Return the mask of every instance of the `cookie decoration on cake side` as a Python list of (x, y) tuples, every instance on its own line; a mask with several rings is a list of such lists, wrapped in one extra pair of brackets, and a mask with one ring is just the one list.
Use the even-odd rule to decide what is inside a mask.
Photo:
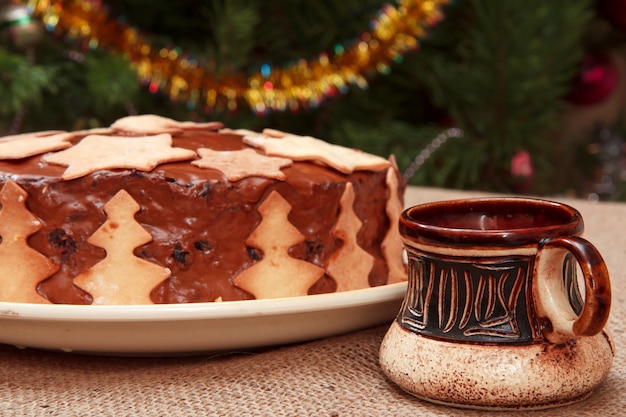
[[(0, 138), (0, 191), (5, 214), (17, 206), (24, 216), (20, 217), (22, 246), (9, 247), (4, 240), (11, 237), (10, 216), (0, 214), (0, 259), (19, 252), (22, 260), (32, 255), (43, 266), (40, 273), (22, 279), (0, 268), (0, 301), (16, 301), (2, 288), (20, 285), (21, 301), (72, 304), (128, 304), (210, 302), (298, 296), (364, 288), (398, 282), (404, 265), (396, 222), (402, 210), (404, 184), (393, 159), (387, 159), (312, 138), (269, 129), (259, 132), (226, 129), (220, 122), (199, 123), (174, 121), (154, 114), (122, 118), (108, 128), (74, 132), (49, 131)], [(141, 275), (146, 281), (135, 281), (134, 275)]]
[(149, 262), (134, 255), (134, 249), (152, 240), (152, 236), (135, 220), (134, 215), (141, 208), (123, 188), (110, 200), (103, 206), (108, 219), (88, 238), (88, 243), (105, 249), (106, 257), (102, 260), (77, 276), (73, 280), (74, 284), (89, 293), (93, 298), (93, 304), (151, 304), (150, 293), (153, 288), (170, 276), (171, 271), (154, 263)]
[(41, 228), (41, 223), (28, 210), (26, 206), (27, 193), (13, 181), (9, 180), (5, 184), (0, 194), (0, 300), (12, 302), (41, 303), (50, 303), (47, 299), (37, 293), (36, 288), (39, 282), (58, 270), (57, 266), (47, 258), (30, 247), (27, 242), (28, 237)]
[(259, 299), (290, 297), (307, 295), (308, 290), (324, 273), (324, 269), (312, 263), (289, 256), (289, 248), (304, 241), (304, 236), (287, 219), (292, 206), (275, 190), (260, 204), (258, 209), (261, 216), (261, 220), (245, 243), (253, 250), (260, 250), (263, 254), (262, 258), (253, 265), (243, 271), (233, 279), (234, 285), (247, 291)]

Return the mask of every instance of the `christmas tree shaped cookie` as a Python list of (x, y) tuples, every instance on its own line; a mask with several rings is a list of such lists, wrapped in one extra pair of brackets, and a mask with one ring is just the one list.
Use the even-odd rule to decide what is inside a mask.
[(233, 281), (236, 286), (252, 294), (258, 299), (264, 299), (307, 295), (309, 289), (324, 273), (324, 269), (306, 261), (291, 257), (288, 253), (290, 247), (304, 241), (304, 237), (288, 220), (288, 215), (291, 210), (289, 203), (278, 193), (273, 191), (258, 208), (262, 218), (261, 222), (246, 241), (247, 245), (262, 250), (264, 255), (262, 259), (236, 277)]
[(41, 224), (38, 219), (29, 212), (25, 205), (27, 194), (15, 181), (8, 180), (2, 189), (0, 196), (0, 301), (31, 303), (50, 303), (47, 299), (38, 294), (36, 287), (43, 280), (57, 271), (59, 267), (43, 255), (30, 247), (27, 242), (27, 238), (41, 228)]
[(333, 232), (335, 236), (343, 241), (343, 245), (334, 253), (329, 262), (327, 269), (328, 274), (337, 282), (337, 292), (370, 287), (368, 278), (374, 262), (374, 257), (359, 246), (356, 240), (356, 236), (362, 225), (361, 221), (357, 216), (353, 209), (355, 199), (355, 195), (352, 183), (347, 182), (346, 186), (340, 202), (341, 206), (341, 211)]
[(93, 298), (93, 304), (152, 304), (150, 293), (153, 288), (169, 277), (171, 270), (137, 257), (133, 253), (135, 248), (151, 241), (152, 237), (133, 217), (141, 208), (125, 190), (121, 190), (103, 208), (109, 219), (88, 239), (88, 243), (106, 249), (106, 258), (74, 278), (74, 282), (77, 286), (91, 294)]
[[(402, 257), (403, 247), (401, 238), (398, 227), (390, 227), (381, 245), (383, 253), (389, 267), (388, 284), (406, 281), (408, 277)], [(392, 167), (387, 170), (386, 182), (389, 192), (389, 196), (386, 208), (386, 213), (392, 226), (397, 225), (403, 210), (403, 203), (401, 198), (398, 193), (399, 182), (395, 171)], [(395, 159), (393, 156), (390, 161), (394, 167), (396, 166)]]

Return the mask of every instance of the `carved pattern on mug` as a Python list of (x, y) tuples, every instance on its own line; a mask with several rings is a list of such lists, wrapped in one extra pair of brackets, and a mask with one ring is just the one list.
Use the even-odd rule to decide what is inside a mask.
[(537, 337), (529, 315), (528, 278), (530, 259), (522, 257), (515, 261), (475, 259), (466, 263), (421, 255), (410, 254), (409, 271), (409, 289), (403, 306), (400, 323), (423, 333), (437, 337), (483, 341), (508, 339), (512, 341), (531, 341)]
[[(520, 268), (511, 269), (507, 268), (502, 270), (497, 279), (489, 270), (489, 275), (480, 275), (478, 287), (478, 294), (474, 301), (475, 305), (475, 315), (480, 327), (478, 328), (469, 328), (464, 330), (464, 335), (484, 334), (492, 336), (509, 337), (517, 338), (521, 335), (517, 324), (516, 311), (517, 304), (521, 290), (524, 285), (525, 276), (524, 271)], [(506, 285), (513, 275), (515, 274), (514, 282), (508, 297), (505, 293)], [(503, 314), (494, 317), (494, 313), (497, 304), (504, 310)], [(506, 330), (497, 330), (495, 327), (505, 325)], [(486, 307), (483, 315), (482, 306), (486, 300)]]

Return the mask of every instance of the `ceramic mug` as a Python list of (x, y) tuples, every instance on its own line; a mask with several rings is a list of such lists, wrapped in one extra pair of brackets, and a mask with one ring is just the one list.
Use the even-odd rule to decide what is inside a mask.
[[(580, 213), (568, 205), (539, 199), (519, 198), (483, 198), (435, 202), (408, 208), (401, 216), (399, 227), (408, 257), (408, 288), (401, 310), (383, 340), (380, 350), (380, 365), (389, 378), (411, 394), (431, 401), (469, 408), (525, 409), (544, 408), (570, 403), (587, 397), (595, 387), (607, 377), (614, 355), (614, 348), (610, 337), (604, 328), (609, 316), (611, 297), (609, 274), (599, 251), (581, 236), (584, 226)], [(580, 283), (577, 270), (582, 272)]]

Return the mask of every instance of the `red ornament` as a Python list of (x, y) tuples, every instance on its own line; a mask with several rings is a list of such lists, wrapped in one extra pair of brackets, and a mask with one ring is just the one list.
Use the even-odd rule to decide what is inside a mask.
[(609, 55), (588, 55), (583, 58), (578, 75), (574, 81), (572, 90), (566, 98), (571, 102), (580, 106), (596, 104), (608, 98), (616, 89), (618, 82), (618, 69)]

